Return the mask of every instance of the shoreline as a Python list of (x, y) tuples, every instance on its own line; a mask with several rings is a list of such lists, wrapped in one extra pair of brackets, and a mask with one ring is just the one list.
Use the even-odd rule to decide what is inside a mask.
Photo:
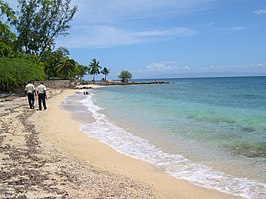
[[(156, 187), (157, 193), (156, 195), (160, 195), (159, 199), (160, 198), (176, 198), (176, 196), (180, 194), (176, 187), (184, 187), (182, 188), (188, 192), (184, 194), (185, 199), (187, 197), (195, 198), (193, 191), (195, 191), (197, 196), (198, 194), (202, 195), (202, 198), (207, 198), (209, 194), (211, 198), (215, 198), (216, 193), (218, 199), (221, 194), (222, 198), (231, 198), (231, 195), (224, 194), (219, 192), (215, 190), (211, 190), (196, 186), (189, 183), (185, 181), (181, 180), (180, 181), (173, 177), (165, 173), (162, 173), (149, 164), (136, 159), (134, 159), (125, 155), (121, 154), (110, 147), (106, 145), (99, 142), (99, 140), (89, 137), (83, 132), (79, 130), (80, 128), (80, 122), (72, 120), (71, 129), (73, 125), (77, 126), (74, 128), (79, 131), (77, 135), (75, 134), (77, 140), (71, 140), (71, 144), (78, 144), (79, 148), (78, 149), (74, 147), (69, 148), (69, 145), (65, 143), (62, 143), (53, 136), (52, 137), (53, 141), (55, 138), (57, 144), (59, 141), (59, 146), (63, 148), (63, 151), (67, 151), (73, 155), (83, 160), (90, 162), (94, 162), (94, 164), (102, 169), (125, 175), (128, 177), (133, 177), (143, 182)], [(61, 111), (61, 115), (65, 116), (64, 120), (68, 120), (71, 119), (71, 112), (61, 109), (56, 111)], [(55, 108), (59, 106), (62, 102), (64, 100), (60, 97), (56, 103)], [(74, 137), (73, 133), (74, 129), (69, 134), (67, 140)], [(76, 92), (71, 91), (67, 91), (67, 95), (71, 95)], [(66, 132), (65, 126), (62, 132)], [(56, 129), (60, 129), (59, 125)], [(67, 122), (69, 125), (70, 121)], [(59, 139), (61, 137), (59, 134)], [(158, 193), (163, 193), (165, 194), (160, 194)], [(69, 129), (70, 127), (66, 128)]]
[[(156, 170), (152, 165), (119, 153), (106, 145), (93, 138), (87, 136), (84, 132), (80, 131), (80, 123), (71, 117), (71, 112), (59, 108), (65, 97), (75, 94), (75, 90), (64, 90), (48, 100), (48, 109), (45, 111), (38, 111), (29, 114), (28, 119), (24, 112), (28, 113), (26, 98), (21, 99), (24, 107), (19, 110), (20, 114), (25, 114), (24, 120), (30, 123), (35, 132), (25, 135), (24, 138), (32, 136), (35, 140), (36, 148), (28, 146), (29, 151), (36, 152), (32, 154), (42, 160), (46, 158), (48, 163), (40, 164), (38, 168), (26, 168), (29, 170), (35, 170), (40, 172), (34, 177), (38, 179), (38, 175), (49, 174), (49, 179), (34, 184), (35, 188), (29, 187), (22, 193), (29, 198), (34, 198), (34, 196), (62, 196), (64, 195), (68, 198), (104, 198), (108, 197), (119, 198), (201, 198), (240, 198), (234, 196), (219, 192), (215, 190), (199, 187), (191, 184), (183, 180), (179, 180), (169, 175)], [(2, 179), (7, 190), (16, 189), (11, 186), (15, 179), (9, 180), (9, 184)], [(12, 163), (8, 164), (8, 159), (3, 157), (11, 154), (5, 154), (0, 157), (6, 161), (2, 167), (12, 167)], [(42, 190), (41, 184), (46, 186), (55, 188), (57, 192)], [(1, 119), (11, 120), (11, 116), (1, 115)], [(2, 142), (8, 142), (8, 130), (6, 136)], [(10, 135), (12, 131), (11, 123), (5, 122), (9, 125)], [(18, 132), (22, 133), (27, 132), (27, 128)], [(29, 143), (22, 140), (21, 145), (25, 144)], [(3, 190), (1, 189), (0, 196), (3, 196)], [(29, 175), (26, 179), (31, 178)], [(27, 170), (23, 166), (23, 170)], [(10, 191), (9, 195), (13, 195)]]

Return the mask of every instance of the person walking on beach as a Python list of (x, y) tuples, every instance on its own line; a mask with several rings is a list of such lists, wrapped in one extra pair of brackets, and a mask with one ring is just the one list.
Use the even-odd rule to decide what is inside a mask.
[(39, 86), (37, 86), (38, 99), (39, 109), (40, 110), (42, 110), (42, 105), (43, 103), (43, 108), (46, 110), (47, 109), (46, 104), (46, 98), (47, 100), (46, 92), (46, 88), (43, 84), (42, 81)]
[(30, 109), (34, 109), (34, 104), (35, 100), (34, 95), (36, 94), (34, 85), (30, 82), (32, 81), (29, 81), (25, 88), (25, 90), (27, 93), (28, 101)]

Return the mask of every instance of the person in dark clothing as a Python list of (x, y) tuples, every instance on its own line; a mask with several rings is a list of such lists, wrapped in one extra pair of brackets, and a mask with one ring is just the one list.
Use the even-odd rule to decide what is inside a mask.
[(46, 87), (42, 84), (44, 83), (40, 83), (40, 84), (41, 85), (37, 86), (38, 98), (39, 110), (42, 110), (42, 105), (43, 103), (43, 107), (46, 111), (47, 108), (46, 103), (47, 96), (46, 95)]
[(35, 94), (35, 89), (34, 85), (30, 82), (29, 81), (25, 88), (25, 90), (27, 93), (28, 101), (30, 109), (34, 109), (34, 103), (35, 101), (34, 96), (36, 93)]

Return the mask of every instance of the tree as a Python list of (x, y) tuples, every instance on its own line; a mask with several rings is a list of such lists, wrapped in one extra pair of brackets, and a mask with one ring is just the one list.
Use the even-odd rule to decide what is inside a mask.
[(0, 57), (13, 57), (14, 55), (13, 50), (11, 46), (4, 42), (1, 42), (0, 40)]
[(54, 47), (55, 43), (55, 39), (59, 36), (64, 36), (68, 34), (67, 31), (70, 27), (69, 24), (77, 10), (77, 6), (70, 7), (71, 0), (18, 0), (18, 5), (19, 9), (18, 14), (18, 19), (14, 22), (18, 33), (18, 48), (28, 54), (35, 54), (40, 55), (46, 50), (50, 50)]
[(95, 81), (95, 75), (101, 74), (100, 73), (101, 66), (99, 66), (99, 62), (94, 58), (90, 63), (88, 71), (90, 75), (93, 75), (93, 84)]
[(16, 37), (15, 33), (11, 32), (10, 27), (6, 24), (5, 24), (0, 21), (0, 40), (1, 42), (10, 43), (15, 41)]
[(12, 23), (16, 18), (15, 16), (15, 12), (11, 9), (7, 3), (1, 0), (0, 1), (0, 41), (5, 42), (15, 41), (13, 40), (17, 37), (16, 36), (13, 32), (10, 31), (10, 26), (9, 28), (8, 24), (12, 24)]
[(77, 76), (82, 82), (84, 75), (88, 74), (87, 73), (89, 68), (86, 66), (85, 66), (78, 64), (77, 66), (78, 72)]
[(48, 79), (53, 79), (57, 77), (58, 77), (57, 69), (57, 65), (64, 59), (62, 58), (68, 58), (67, 55), (69, 55), (69, 52), (67, 48), (63, 47), (59, 47), (56, 51), (47, 50), (45, 51), (40, 55), (39, 60), (42, 64), (44, 66), (44, 70), (47, 75)]
[(65, 47), (59, 47), (56, 51), (59, 55), (63, 56), (67, 56), (70, 55), (69, 50)]
[(109, 75), (110, 71), (111, 70), (108, 70), (105, 66), (101, 72), (105, 77), (104, 79), (106, 82), (106, 76)]
[(63, 57), (58, 53), (56, 51), (54, 52), (50, 50), (47, 50), (46, 52), (45, 50), (39, 58), (40, 61), (44, 67), (44, 71), (46, 74), (48, 79), (52, 79), (56, 77), (57, 77), (56, 67), (62, 59)]
[(11, 31), (9, 25), (7, 25), (12, 23), (12, 20), (16, 19), (15, 14), (14, 16), (15, 12), (9, 7), (9, 5), (1, 0), (0, 1), (0, 57), (14, 57), (13, 44), (16, 38), (16, 35)]
[(64, 79), (70, 79), (76, 76), (77, 72), (76, 62), (72, 59), (70, 59), (66, 57), (64, 57), (59, 63), (56, 67), (56, 69), (58, 76)]
[(129, 71), (125, 71), (123, 70), (118, 77), (121, 79), (121, 82), (128, 82), (131, 78), (132, 80), (132, 75)]
[(15, 19), (15, 12), (9, 7), (8, 3), (7, 3), (2, 0), (0, 0), (0, 10), (1, 10), (0, 15), (0, 19), (1, 23), (3, 20), (2, 16), (4, 15), (6, 16), (6, 20), (9, 22), (13, 20), (11, 19)]

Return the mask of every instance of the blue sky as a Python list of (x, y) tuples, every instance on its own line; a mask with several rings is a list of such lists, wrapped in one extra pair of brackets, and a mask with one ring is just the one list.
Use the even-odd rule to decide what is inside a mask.
[(70, 57), (84, 65), (88, 65), (93, 58), (97, 59), (102, 67), (106, 67), (110, 69), (109, 79), (117, 79), (118, 74), (123, 70), (127, 70), (131, 72), (134, 78), (184, 77), (262, 75), (266, 75), (266, 0), (260, 0), (72, 0), (73, 4), (78, 5), (79, 10), (71, 23), (70, 36), (57, 38), (57, 46), (67, 47), (71, 53)]

